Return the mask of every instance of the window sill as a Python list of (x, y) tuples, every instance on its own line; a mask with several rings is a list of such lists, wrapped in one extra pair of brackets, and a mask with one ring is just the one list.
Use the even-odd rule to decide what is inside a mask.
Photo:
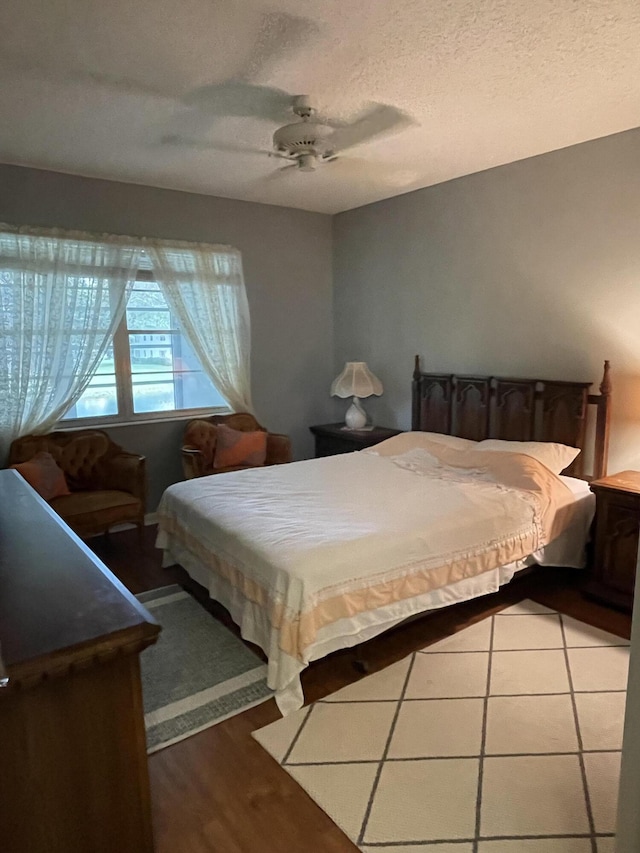
[(128, 420), (111, 420), (103, 418), (76, 419), (65, 421), (60, 421), (55, 425), (54, 430), (75, 431), (89, 429), (108, 429), (120, 427), (142, 426), (142, 425), (192, 420), (209, 417), (215, 415), (223, 415), (232, 413), (231, 409), (223, 407), (209, 409), (197, 410), (162, 415), (154, 414), (148, 417), (141, 416)]

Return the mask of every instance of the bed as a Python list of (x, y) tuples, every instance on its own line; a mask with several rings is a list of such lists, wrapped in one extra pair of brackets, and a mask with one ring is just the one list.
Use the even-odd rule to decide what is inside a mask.
[[(200, 478), (171, 486), (160, 501), (157, 545), (164, 550), (164, 565), (178, 563), (230, 612), (245, 638), (263, 648), (268, 660), (268, 680), (283, 715), (303, 705), (300, 674), (310, 662), (341, 648), (353, 647), (420, 613), (495, 591), (519, 571), (534, 564), (582, 567), (594, 505), (585, 474), (588, 461), (595, 476), (606, 474), (610, 391), (608, 362), (598, 395), (590, 393), (590, 383), (423, 373), (416, 358), (412, 392), (412, 429), (368, 450), (268, 468)], [(589, 428), (588, 410), (595, 409), (595, 423)]]

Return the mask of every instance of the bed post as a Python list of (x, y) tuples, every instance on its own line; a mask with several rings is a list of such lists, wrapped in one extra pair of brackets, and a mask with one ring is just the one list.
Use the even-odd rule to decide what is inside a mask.
[(414, 432), (420, 429), (420, 380), (421, 376), (420, 365), (420, 359), (419, 355), (415, 355), (412, 388), (412, 423), (411, 428)]
[(594, 462), (594, 479), (606, 476), (609, 440), (610, 418), (610, 403), (612, 387), (610, 376), (610, 361), (605, 359), (603, 377), (599, 389), (600, 395), (590, 395), (590, 402), (595, 402), (597, 406), (596, 430)]

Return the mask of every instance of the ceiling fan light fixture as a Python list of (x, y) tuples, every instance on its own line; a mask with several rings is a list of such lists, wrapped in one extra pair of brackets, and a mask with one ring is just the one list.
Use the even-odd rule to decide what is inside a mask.
[(299, 170), (306, 172), (311, 172), (316, 170), (316, 156), (312, 154), (301, 154), (298, 158)]

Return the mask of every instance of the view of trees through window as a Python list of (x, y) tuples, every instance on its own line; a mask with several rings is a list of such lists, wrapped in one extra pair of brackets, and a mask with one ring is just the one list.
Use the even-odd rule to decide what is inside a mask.
[(130, 293), (125, 316), (102, 359), (97, 372), (78, 401), (65, 415), (63, 419), (136, 415), (222, 406), (227, 405), (217, 390), (204, 373), (196, 355), (180, 330), (156, 282), (138, 281)]

